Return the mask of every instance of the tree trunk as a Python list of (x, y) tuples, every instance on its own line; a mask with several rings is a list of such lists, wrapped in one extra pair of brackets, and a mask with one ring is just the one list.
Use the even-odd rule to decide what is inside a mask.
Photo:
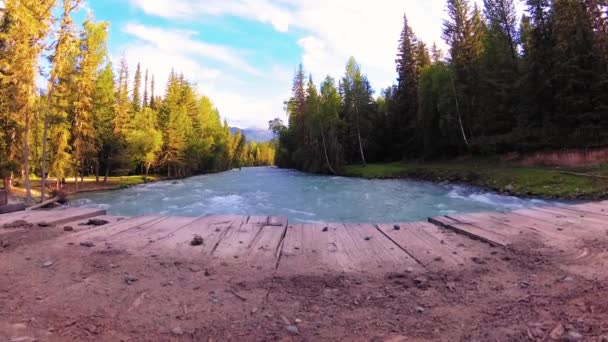
[(146, 166), (145, 171), (145, 173), (144, 182), (147, 183), (149, 171), (149, 166)]
[(470, 149), (468, 141), (463, 124), (460, 108), (454, 80), (450, 74), (450, 78), (455, 99), (456, 109), (457, 107), (458, 118), (462, 136), (464, 141), (467, 148)]
[(95, 163), (95, 170), (96, 184), (100, 183), (99, 182), (100, 175), (99, 174), (100, 168), (100, 164), (98, 160)]
[[(41, 165), (41, 171), (42, 175), (41, 182), (41, 202), (45, 201), (46, 189), (46, 177), (47, 179), (46, 170), (46, 161), (48, 128), (49, 124), (48, 113), (48, 107), (45, 113), (44, 121), (43, 136), (42, 148)], [(47, 104), (51, 101), (47, 101)]]
[(4, 190), (6, 191), (7, 195), (10, 195), (12, 191), (11, 177), (5, 177), (3, 178), (3, 182)]
[(32, 199), (31, 188), (29, 176), (30, 171), (29, 162), (29, 138), (30, 120), (30, 116), (28, 111), (25, 116), (24, 138), (23, 153), (23, 172), (24, 184), (26, 192), (26, 201), (31, 203)]
[(329, 158), (326, 143), (323, 126), (323, 124), (324, 123), (320, 122), (321, 132), (324, 151), (326, 162), (327, 165), (332, 174), (336, 175), (336, 173), (332, 167)]
[(108, 158), (106, 162), (106, 167), (104, 177), (103, 185), (106, 186), (107, 186), (108, 176), (109, 178), (110, 172), (112, 161), (112, 159), (110, 158)]
[(365, 167), (366, 165), (366, 161), (363, 149), (361, 135), (360, 131), (359, 116), (359, 108), (356, 104), (356, 119), (357, 131), (359, 146), (362, 162)]

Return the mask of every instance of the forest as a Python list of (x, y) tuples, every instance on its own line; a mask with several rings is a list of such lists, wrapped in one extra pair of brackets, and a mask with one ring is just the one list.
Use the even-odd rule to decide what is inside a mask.
[[(152, 71), (145, 70), (138, 64), (132, 78), (125, 57), (116, 69), (111, 63), (107, 49), (109, 23), (95, 21), (91, 16), (80, 26), (75, 23), (74, 16), (82, 8), (82, 0), (6, 0), (0, 24), (0, 173), (5, 188), (10, 190), (12, 178), (21, 178), (28, 198), (32, 197), (30, 178), (40, 177), (42, 200), (48, 187), (59, 189), (64, 179), (73, 179), (77, 188), (84, 176), (106, 177), (113, 175), (161, 173), (170, 178), (227, 170), (235, 167), (269, 165), (274, 162), (274, 146), (270, 143), (247, 142), (247, 137), (238, 131), (234, 135), (209, 98), (200, 94), (185, 75), (172, 71), (161, 97)], [(44, 80), (46, 87), (36, 86), (40, 79)]]
[(482, 9), (469, 0), (447, 0), (447, 18), (443, 24), (443, 38), (450, 50), (441, 52), (435, 44), (429, 45), (417, 38), (405, 14), (396, 57), (396, 82), (377, 96), (364, 72), (353, 57), (347, 62), (344, 75), (337, 80), (328, 76), (317, 86), (300, 65), (295, 74), (291, 97), (286, 103), (289, 121), (287, 126), (277, 118), (270, 122), (270, 127), (279, 137), (280, 143), (276, 157), (277, 165), (322, 173), (338, 173), (345, 165), (406, 160), (446, 159), (461, 156), (494, 156), (510, 152), (526, 152), (551, 149), (572, 148), (586, 149), (608, 144), (608, 2), (604, 0), (525, 0), (523, 17), (518, 14), (514, 0), (484, 0)]

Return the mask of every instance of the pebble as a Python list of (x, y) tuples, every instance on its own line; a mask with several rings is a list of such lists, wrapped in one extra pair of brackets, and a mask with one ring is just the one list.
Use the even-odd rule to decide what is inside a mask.
[(87, 247), (94, 247), (95, 245), (94, 243), (90, 242), (82, 242), (81, 241), (80, 246)]
[(425, 309), (424, 308), (420, 306), (416, 306), (416, 312), (420, 314), (424, 313), (425, 311)]
[(75, 229), (71, 226), (65, 226), (63, 229), (64, 231), (69, 232), (74, 230)]
[(394, 225), (394, 230), (399, 230), (402, 228), (398, 225)]
[(84, 225), (88, 225), (99, 226), (105, 225), (109, 223), (109, 221), (101, 219), (89, 219), (87, 223)]
[(295, 321), (295, 323), (300, 324), (298, 323), (302, 323), (302, 320), (298, 318), (296, 318)]
[(127, 275), (126, 277), (125, 275), (125, 282), (129, 285), (130, 285), (138, 281), (138, 278), (131, 275)]
[(569, 331), (569, 332), (562, 336), (561, 339), (562, 342), (575, 342), (582, 341), (583, 339), (583, 335), (575, 331)]
[(191, 242), (190, 241), (191, 246), (198, 246), (203, 244), (204, 242), (203, 238), (199, 235), (194, 235), (194, 237)]
[(53, 225), (44, 221), (43, 222), (39, 222), (38, 225), (40, 227), (52, 227)]
[(299, 329), (294, 325), (288, 325), (286, 328), (289, 334), (294, 336), (299, 335)]
[(550, 333), (550, 338), (553, 340), (559, 340), (561, 336), (565, 333), (565, 329), (563, 325), (562, 324), (558, 324)]
[(50, 261), (45, 261), (47, 262), (43, 263), (42, 267), (46, 267), (44, 268), (52, 266), (54, 263), (53, 261), (49, 260)]
[(327, 227), (325, 227), (321, 230), (324, 232), (328, 232), (329, 228)]
[(182, 336), (184, 333), (183, 329), (180, 327), (176, 327), (171, 330), (172, 334), (178, 336)]
[(371, 237), (367, 236), (369, 237), (365, 237), (366, 242), (367, 241), (369, 241), (373, 238)]

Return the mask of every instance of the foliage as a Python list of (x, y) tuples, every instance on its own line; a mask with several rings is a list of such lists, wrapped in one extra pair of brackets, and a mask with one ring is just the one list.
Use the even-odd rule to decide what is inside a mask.
[[(294, 79), (291, 98), (287, 102), (289, 126), (270, 124), (278, 136), (277, 165), (327, 174), (342, 169), (345, 164), (451, 157), (467, 155), (490, 156), (511, 152), (530, 152), (544, 149), (585, 148), (608, 145), (608, 6), (604, 0), (525, 0), (525, 13), (519, 21), (514, 0), (483, 0), (483, 9), (471, 0), (446, 0), (447, 18), (443, 25), (443, 37), (450, 49), (445, 56), (433, 43), (431, 50), (416, 36), (405, 15), (397, 52), (395, 84), (382, 90), (376, 100), (371, 96), (375, 93), (353, 57), (348, 61), (345, 76), (339, 81), (337, 97), (330, 102), (341, 104), (337, 116), (335, 106), (319, 106), (318, 92), (311, 79), (305, 87), (303, 66), (299, 67)], [(324, 96), (321, 86), (321, 104)]]

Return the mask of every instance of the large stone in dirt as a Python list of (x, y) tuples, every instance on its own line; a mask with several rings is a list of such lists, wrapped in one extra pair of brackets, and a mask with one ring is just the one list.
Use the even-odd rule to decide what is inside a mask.
[(109, 221), (101, 219), (89, 219), (86, 223), (82, 224), (85, 225), (100, 226), (105, 225), (109, 223)]

